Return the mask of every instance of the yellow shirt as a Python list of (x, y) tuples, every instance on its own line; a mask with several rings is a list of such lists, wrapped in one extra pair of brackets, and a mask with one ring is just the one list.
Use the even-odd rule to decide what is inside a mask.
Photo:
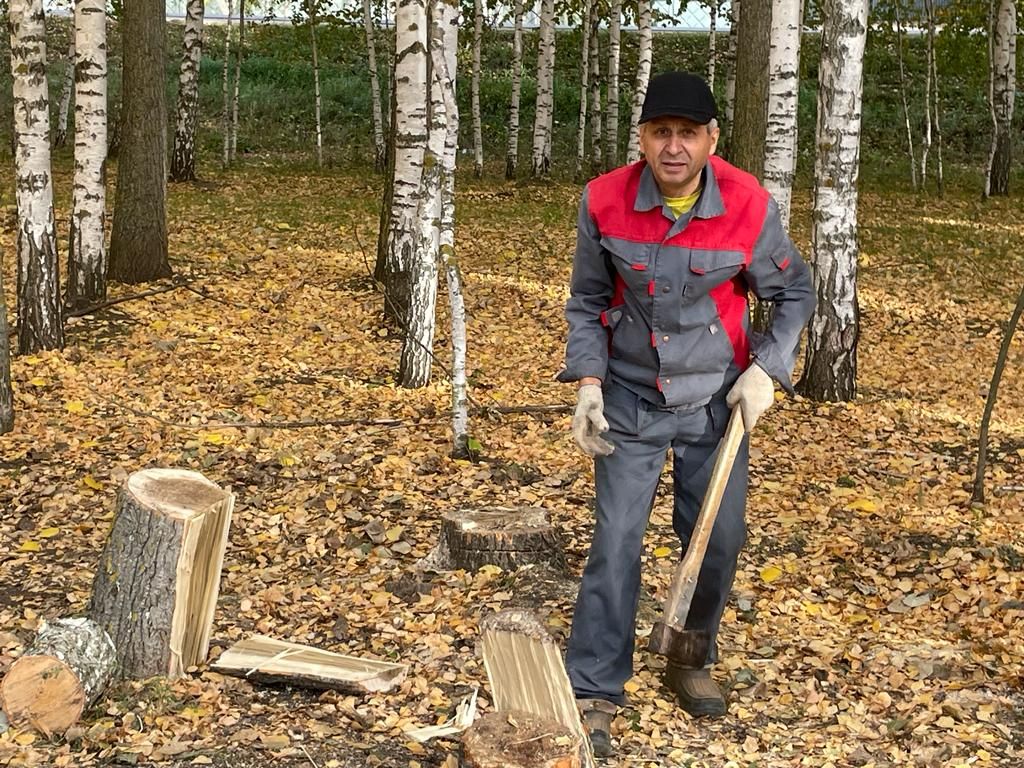
[(677, 218), (691, 209), (698, 199), (703, 188), (698, 187), (698, 189), (690, 195), (682, 197), (665, 197), (664, 202), (672, 211)]

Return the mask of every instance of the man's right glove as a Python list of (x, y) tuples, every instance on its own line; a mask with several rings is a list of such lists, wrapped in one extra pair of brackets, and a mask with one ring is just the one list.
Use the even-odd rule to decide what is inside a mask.
[(609, 426), (603, 414), (603, 395), (601, 387), (595, 384), (586, 384), (578, 388), (577, 404), (572, 421), (572, 432), (577, 445), (589, 456), (607, 456), (613, 452), (614, 446), (598, 435), (609, 430)]

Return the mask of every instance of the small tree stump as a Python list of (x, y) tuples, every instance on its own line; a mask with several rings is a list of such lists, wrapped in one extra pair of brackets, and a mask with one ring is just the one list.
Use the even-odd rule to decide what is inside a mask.
[(156, 675), (179, 677), (185, 669), (206, 660), (234, 496), (193, 471), (176, 469), (147, 469), (131, 474), (119, 494), (114, 522), (95, 576), (89, 615), (108, 631), (117, 649), (120, 676), (140, 679)]
[(464, 763), (469, 768), (580, 768), (580, 736), (555, 721), (520, 711), (495, 711), (480, 717), (463, 735)]
[(505, 570), (512, 570), (527, 564), (547, 564), (560, 568), (564, 567), (564, 556), (558, 534), (548, 520), (546, 511), (538, 508), (518, 508), (462, 509), (447, 512), (443, 515), (439, 549), (455, 569), (475, 570), (489, 563)]
[(17, 727), (31, 727), (46, 736), (62, 733), (79, 720), (83, 712), (101, 693), (113, 675), (116, 663), (115, 647), (106, 631), (92, 620), (85, 618), (68, 618), (42, 624), (33, 643), (22, 656), (14, 661), (0, 684), (0, 704), (11, 723)]

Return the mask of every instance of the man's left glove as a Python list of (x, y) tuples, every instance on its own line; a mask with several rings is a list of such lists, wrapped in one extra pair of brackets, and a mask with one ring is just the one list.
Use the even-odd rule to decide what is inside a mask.
[(774, 402), (774, 383), (770, 376), (756, 363), (752, 363), (739, 377), (726, 396), (726, 402), (731, 407), (739, 406), (742, 414), (745, 431), (752, 431), (758, 419)]
[(586, 384), (579, 387), (577, 404), (572, 421), (572, 433), (577, 444), (589, 457), (606, 456), (612, 453), (614, 446), (598, 435), (609, 430), (609, 426), (603, 414), (603, 395), (601, 387), (595, 384)]

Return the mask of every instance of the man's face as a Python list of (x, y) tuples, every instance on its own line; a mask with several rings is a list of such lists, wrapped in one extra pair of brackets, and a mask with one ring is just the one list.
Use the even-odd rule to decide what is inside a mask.
[(717, 125), (709, 133), (708, 126), (680, 117), (659, 117), (640, 125), (640, 148), (646, 158), (662, 194), (666, 197), (683, 197), (696, 191), (699, 185), (701, 173), (709, 156), (714, 153), (719, 135)]

